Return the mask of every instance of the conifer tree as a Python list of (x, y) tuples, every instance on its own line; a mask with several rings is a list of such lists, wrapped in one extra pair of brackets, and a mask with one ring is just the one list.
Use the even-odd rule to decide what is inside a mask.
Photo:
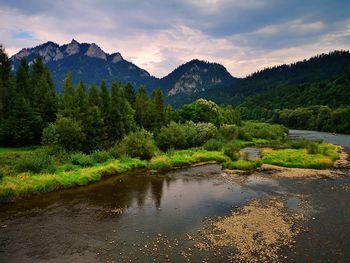
[(75, 102), (76, 93), (74, 88), (73, 86), (72, 75), (68, 74), (64, 81), (63, 88), (62, 108), (61, 111), (62, 116), (68, 117), (74, 119), (76, 119), (76, 114), (78, 111), (77, 106)]
[(135, 106), (135, 120), (137, 124), (141, 127), (146, 129), (147, 130), (151, 130), (150, 119), (149, 104), (146, 91), (144, 86), (140, 86), (138, 93), (136, 97)]
[(121, 139), (124, 133), (124, 126), (122, 120), (122, 115), (121, 111), (122, 99), (124, 99), (120, 97), (119, 89), (121, 88), (119, 83), (117, 84), (113, 83), (111, 89), (111, 104), (109, 117), (108, 124), (109, 132), (109, 136), (110, 140), (115, 141), (117, 141)]
[(89, 90), (88, 97), (88, 104), (90, 107), (95, 106), (99, 107), (100, 103), (99, 99), (99, 95), (98, 90), (95, 84), (92, 84)]
[(135, 105), (136, 97), (134, 88), (132, 84), (131, 83), (127, 83), (124, 88), (124, 93), (125, 97), (129, 103), (131, 107), (133, 107), (134, 109)]
[(165, 109), (162, 91), (158, 88), (159, 89), (155, 89), (152, 93), (151, 108), (152, 124), (152, 128), (154, 129), (158, 129), (162, 127), (166, 122), (166, 118)]
[(9, 106), (9, 103), (12, 96), (13, 90), (13, 85), (11, 69), (11, 62), (6, 53), (4, 48), (0, 45), (0, 122), (4, 119), (7, 114)]
[(99, 95), (99, 104), (101, 115), (103, 121), (102, 136), (101, 140), (102, 140), (103, 147), (107, 147), (111, 145), (111, 142), (109, 141), (108, 128), (109, 119), (110, 107), (110, 96), (107, 85), (105, 81), (102, 81), (100, 88)]
[(28, 66), (26, 62), (26, 59), (22, 59), (16, 73), (16, 93), (21, 95), (28, 100), (30, 100), (32, 98), (33, 94), (32, 88), (31, 86), (29, 74), (29, 70)]

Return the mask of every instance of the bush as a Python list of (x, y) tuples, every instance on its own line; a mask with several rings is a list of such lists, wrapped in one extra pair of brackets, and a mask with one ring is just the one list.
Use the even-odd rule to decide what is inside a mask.
[(230, 159), (234, 161), (239, 159), (240, 157), (240, 148), (239, 144), (231, 142), (227, 144), (224, 149), (224, 154), (229, 157), (230, 157)]
[(75, 153), (70, 156), (70, 160), (72, 164), (77, 165), (84, 167), (86, 167), (93, 166), (95, 163), (91, 156), (81, 153)]
[(15, 171), (19, 173), (24, 172), (28, 172), (37, 173), (46, 172), (53, 173), (55, 169), (53, 165), (53, 160), (51, 156), (46, 155), (42, 153), (38, 154), (24, 155), (15, 161), (14, 166)]
[(225, 124), (220, 127), (220, 133), (223, 138), (227, 140), (233, 140), (237, 138), (238, 137), (238, 133), (239, 131), (237, 126), (235, 125), (231, 125)]
[(224, 143), (216, 139), (212, 139), (208, 140), (203, 146), (205, 150), (212, 151), (220, 151), (223, 147)]
[(211, 139), (215, 138), (217, 135), (218, 131), (215, 125), (211, 123), (198, 123), (194, 124), (193, 122), (188, 122), (184, 125), (193, 126), (194, 126), (196, 132), (194, 140), (191, 146), (189, 147), (194, 147), (203, 145), (206, 142)]
[(195, 123), (190, 121), (183, 124), (172, 122), (167, 126), (161, 128), (156, 137), (156, 140), (158, 147), (165, 151), (172, 148), (177, 149), (183, 149), (200, 146), (210, 139), (215, 137), (217, 134), (217, 129), (214, 124), (208, 123)]
[(51, 124), (46, 128), (43, 131), (42, 143), (49, 146), (56, 145), (60, 146), (69, 151), (76, 151), (81, 150), (85, 137), (84, 133), (80, 123), (72, 119), (65, 117), (59, 117), (56, 122)]
[(266, 139), (271, 140), (281, 140), (281, 141), (285, 140), (288, 134), (288, 129), (285, 127), (281, 125), (264, 123), (250, 122), (245, 122), (243, 126), (239, 128), (239, 138), (245, 140), (251, 140), (254, 138)]
[(94, 162), (99, 163), (103, 163), (109, 160), (110, 158), (111, 160), (111, 156), (109, 152), (105, 151), (96, 150), (98, 151), (94, 151), (91, 155), (91, 156), (94, 161)]
[(0, 182), (2, 180), (5, 175), (3, 171), (1, 169), (0, 171)]
[(154, 141), (152, 133), (146, 131), (146, 130), (143, 129), (135, 132), (133, 132), (123, 138), (119, 145), (119, 152), (130, 157), (139, 157), (140, 159), (147, 160), (151, 159), (156, 153), (157, 152), (157, 148)]

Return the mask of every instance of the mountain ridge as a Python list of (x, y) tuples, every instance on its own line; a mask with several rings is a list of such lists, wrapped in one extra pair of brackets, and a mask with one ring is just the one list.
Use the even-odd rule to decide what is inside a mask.
[[(36, 57), (40, 56), (51, 71), (56, 88), (60, 90), (62, 82), (67, 74), (71, 71), (75, 83), (81, 80), (89, 85), (93, 83), (99, 83), (104, 79), (109, 85), (113, 82), (131, 83), (136, 86), (145, 85), (149, 93), (156, 87), (160, 87), (166, 95), (171, 96), (179, 94), (189, 94), (220, 87), (233, 83), (236, 78), (232, 77), (225, 67), (217, 63), (212, 63), (196, 59), (190, 61), (179, 66), (165, 77), (161, 78), (154, 77), (147, 71), (124, 59), (120, 52), (115, 52), (111, 54), (104, 52), (96, 43), (80, 43), (74, 39), (70, 43), (61, 45), (50, 41), (31, 48), (24, 48), (10, 58), (13, 64), (13, 71), (17, 68), (21, 59), (26, 58), (28, 64), (31, 65)], [(209, 75), (212, 79), (207, 79)]]

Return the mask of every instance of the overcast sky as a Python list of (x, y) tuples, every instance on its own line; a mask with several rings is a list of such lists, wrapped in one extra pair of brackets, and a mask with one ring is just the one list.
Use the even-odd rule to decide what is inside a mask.
[(11, 56), (24, 47), (32, 47), (47, 41), (51, 41), (61, 44), (69, 43), (73, 38), (80, 42), (95, 42), (107, 53), (121, 52), (124, 58), (138, 65), (158, 77), (162, 77), (179, 65), (195, 58), (221, 63), (225, 66), (233, 76), (241, 77), (268, 66), (292, 62), (335, 49), (350, 49), (350, 0), (197, 0), (69, 0), (0, 0), (0, 41)]

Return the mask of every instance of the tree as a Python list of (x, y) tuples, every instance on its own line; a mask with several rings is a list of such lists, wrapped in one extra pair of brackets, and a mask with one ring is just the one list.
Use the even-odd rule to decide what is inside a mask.
[(110, 145), (111, 142), (108, 141), (108, 136), (109, 138), (108, 131), (108, 127), (110, 110), (110, 106), (111, 100), (109, 92), (108, 93), (108, 88), (105, 81), (102, 81), (99, 94), (99, 101), (100, 101), (99, 105), (102, 119), (103, 119), (102, 138), (102, 142), (105, 147)]
[(124, 93), (125, 97), (129, 103), (131, 107), (133, 107), (134, 109), (135, 105), (136, 97), (134, 88), (132, 84), (131, 83), (127, 83), (124, 88)]
[(123, 90), (121, 84), (112, 84), (111, 93), (111, 106), (109, 118), (109, 136), (112, 141), (118, 141), (122, 139), (124, 135), (131, 131), (135, 127), (133, 117), (134, 113), (129, 103), (124, 96)]
[(29, 70), (28, 66), (26, 62), (26, 59), (22, 59), (16, 73), (16, 91), (17, 93), (22, 95), (25, 98), (30, 100), (32, 98), (33, 94), (31, 84), (30, 86)]
[(12, 96), (13, 90), (13, 85), (11, 69), (11, 62), (6, 53), (4, 48), (0, 44), (0, 122), (4, 119), (7, 114), (10, 100)]
[(93, 106), (89, 107), (88, 112), (84, 125), (85, 141), (83, 149), (87, 152), (91, 152), (94, 150), (100, 149), (102, 140), (103, 124), (103, 118), (102, 120), (100, 109), (96, 106)]
[(151, 130), (150, 114), (149, 109), (149, 102), (148, 100), (146, 91), (144, 86), (140, 86), (138, 93), (136, 97), (135, 106), (135, 120), (138, 125), (143, 128), (147, 130)]
[(72, 75), (68, 74), (64, 81), (63, 88), (62, 108), (61, 112), (63, 116), (71, 118), (75, 118), (78, 111), (77, 106), (75, 103), (75, 96), (76, 98), (75, 91), (73, 84)]
[(88, 97), (88, 104), (90, 107), (95, 106), (99, 107), (100, 103), (99, 99), (99, 95), (98, 90), (95, 84), (92, 84), (89, 90)]
[(162, 91), (159, 89), (155, 89), (152, 94), (151, 106), (152, 126), (153, 130), (155, 130), (159, 129), (167, 122), (166, 117), (165, 107), (164, 104)]
[(18, 96), (13, 98), (10, 105), (10, 109), (8, 114), (8, 118), (4, 122), (3, 128), (4, 130), (4, 142), (11, 146), (19, 146), (34, 145), (39, 142), (36, 134), (40, 133), (40, 124), (42, 120), (40, 116), (34, 112), (30, 105), (27, 101), (23, 96)]

